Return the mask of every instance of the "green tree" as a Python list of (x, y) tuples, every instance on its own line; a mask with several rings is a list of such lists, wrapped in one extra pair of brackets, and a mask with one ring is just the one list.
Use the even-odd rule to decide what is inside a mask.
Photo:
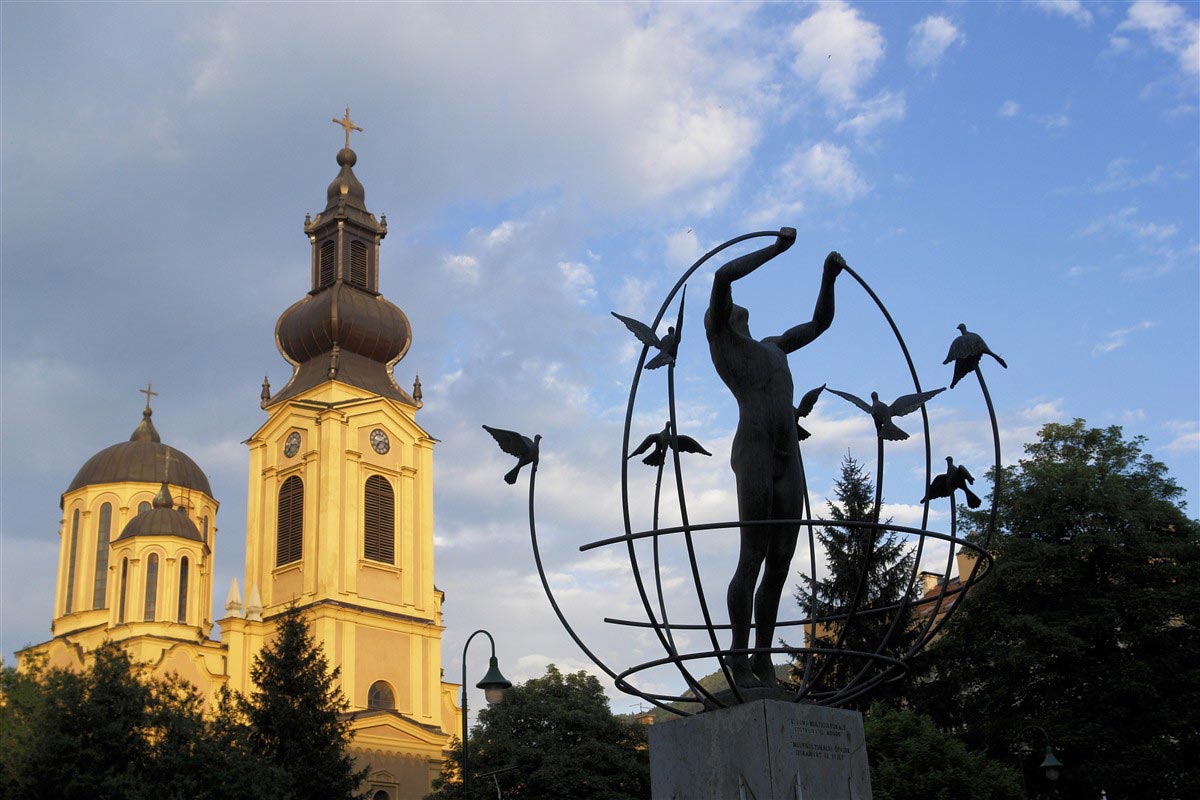
[(256, 687), (248, 697), (235, 696), (226, 706), (238, 710), (228, 732), (234, 735), (241, 728), (251, 746), (281, 773), (284, 780), (277, 793), (293, 800), (338, 800), (354, 797), (368, 770), (357, 770), (347, 750), (350, 743), (350, 722), (346, 714), (349, 706), (337, 682), (339, 670), (330, 670), (321, 645), (316, 645), (299, 610), (292, 605), (280, 617), (274, 641), (257, 654), (250, 675)]
[(864, 724), (872, 777), (872, 797), (876, 800), (958, 800), (963, 797), (972, 800), (1018, 800), (1022, 797), (1020, 780), (1016, 771), (970, 750), (960, 741), (939, 731), (931, 719), (910, 710), (891, 710), (875, 705), (866, 716)]
[[(822, 617), (848, 613), (867, 567), (863, 596), (852, 623), (845, 632), (843, 649), (875, 652), (895, 622), (895, 631), (881, 654), (894, 657), (907, 651), (917, 635), (910, 624), (911, 611), (906, 608), (888, 611), (874, 611), (915, 597), (911, 590), (913, 556), (895, 534), (882, 529), (836, 525), (818, 529), (817, 536), (825, 552), (828, 577), (815, 579), (805, 574), (794, 595), (805, 616)], [(871, 522), (874, 518), (874, 484), (862, 464), (847, 453), (842, 462), (840, 474), (834, 485), (835, 500), (827, 502), (829, 518), (836, 522)], [(835, 691), (846, 685), (865, 665), (863, 659), (846, 656), (833, 659), (816, 683), (816, 692)], [(848, 707), (864, 710), (873, 699), (894, 702), (899, 691), (889, 685), (881, 685), (868, 695), (850, 701)], [(829, 640), (825, 640), (818, 628), (818, 640), (809, 645), (833, 646), (840, 629), (836, 624), (828, 632)], [(798, 680), (803, 673), (804, 663), (802, 659), (793, 666), (793, 677)], [(821, 666), (822, 656), (814, 658), (814, 671)], [(867, 677), (879, 670), (868, 670)]]
[[(1031, 797), (1052, 788), (1060, 797), (1097, 798), (1104, 789), (1110, 796), (1138, 800), (1179, 800), (1193, 796), (1200, 779), (1200, 675), (1200, 524), (1185, 515), (1181, 489), (1168, 475), (1165, 466), (1142, 451), (1144, 437), (1125, 438), (1119, 427), (1089, 428), (1079, 419), (1070, 424), (1047, 424), (1016, 466), (1004, 470), (993, 501), (998, 503), (1000, 527), (991, 547), (996, 559), (985, 579), (972, 591), (942, 637), (921, 657), (926, 678), (913, 689), (913, 702), (947, 728), (960, 732), (968, 744), (1008, 763), (1024, 748), (1036, 748), (1024, 761)], [(1043, 727), (1065, 767), (1060, 781), (1050, 788), (1035, 773), (1043, 741), (1029, 726)], [(987, 509), (964, 516), (976, 536), (986, 523)]]
[[(497, 775), (503, 798), (570, 798), (574, 800), (638, 800), (649, 797), (649, 773), (645, 727), (621, 721), (612, 715), (599, 680), (583, 672), (564, 674), (550, 664), (545, 675), (507, 690), (502, 703), (482, 709), (470, 737), (470, 766), (473, 776), (514, 764), (516, 769)], [(461, 744), (456, 741), (428, 800), (464, 800), (460, 778)], [(489, 800), (496, 797), (496, 786), (491, 780), (474, 779), (471, 800)]]

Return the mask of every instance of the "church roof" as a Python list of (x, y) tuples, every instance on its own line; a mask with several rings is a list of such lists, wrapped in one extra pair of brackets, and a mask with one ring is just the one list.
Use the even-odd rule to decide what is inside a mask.
[(160, 490), (153, 500), (152, 508), (137, 515), (128, 522), (116, 540), (119, 541), (138, 536), (171, 536), (204, 542), (203, 537), (195, 524), (182, 509), (178, 510), (173, 508), (173, 502), (166, 482), (163, 480)]
[(152, 411), (147, 407), (143, 412), (143, 418), (128, 441), (112, 445), (93, 455), (79, 470), (66, 491), (68, 493), (88, 485), (127, 482), (155, 483), (161, 481), (169, 468), (171, 482), (178, 486), (199, 491), (210, 497), (212, 493), (208, 478), (196, 463), (183, 452), (162, 443), (160, 437), (151, 420)]

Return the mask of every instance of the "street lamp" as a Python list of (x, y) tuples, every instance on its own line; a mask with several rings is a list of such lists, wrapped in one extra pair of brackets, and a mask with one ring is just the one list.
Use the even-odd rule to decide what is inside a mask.
[(462, 725), (462, 761), (461, 765), (463, 784), (463, 798), (470, 798), (470, 774), (468, 764), (468, 711), (466, 665), (467, 649), (475, 636), (482, 633), (487, 636), (491, 645), (491, 653), (488, 671), (476, 687), (484, 690), (485, 701), (490, 705), (494, 705), (502, 701), (505, 690), (513, 685), (499, 672), (493, 637), (488, 631), (481, 629), (471, 634), (464, 645), (462, 657), (462, 688), (461, 697)]
[[(1041, 734), (1045, 747), (1044, 758), (1039, 766), (1039, 770), (1045, 779), (1050, 782), (1057, 781), (1061, 775), (1063, 765), (1051, 747), (1048, 735), (1040, 726), (1032, 725), (1026, 727), (1020, 732), (1023, 736), (1027, 731), (1034, 730)], [(1024, 785), (1024, 769), (1022, 765), (1021, 776)]]

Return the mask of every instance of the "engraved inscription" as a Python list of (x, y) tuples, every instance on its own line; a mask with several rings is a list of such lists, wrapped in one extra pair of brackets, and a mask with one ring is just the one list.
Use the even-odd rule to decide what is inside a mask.
[(850, 734), (847, 726), (839, 723), (814, 720), (792, 719), (790, 726), (793, 751), (797, 756), (817, 760), (843, 762), (849, 757), (852, 749), (848, 746)]

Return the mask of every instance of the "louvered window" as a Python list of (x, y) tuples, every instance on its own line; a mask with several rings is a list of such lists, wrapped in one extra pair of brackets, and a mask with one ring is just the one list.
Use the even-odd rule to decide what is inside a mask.
[(367, 247), (363, 242), (353, 241), (350, 246), (350, 283), (361, 288), (367, 288)]
[(336, 277), (336, 247), (333, 239), (323, 242), (319, 251), (319, 277), (318, 288), (323, 288), (333, 284)]
[(394, 564), (395, 542), (395, 501), (393, 489), (385, 477), (373, 475), (366, 480), (364, 492), (364, 554), (366, 559)]
[(65, 613), (70, 614), (73, 609), (73, 599), (75, 579), (77, 542), (80, 517), (80, 510), (74, 510), (69, 544), (67, 586), (66, 590)]
[(303, 514), (303, 484), (299, 477), (293, 475), (283, 482), (279, 493), (277, 523), (277, 567), (301, 560), (302, 554)]
[(156, 607), (158, 575), (159, 558), (157, 554), (150, 554), (147, 560), (146, 583), (143, 620), (148, 621), (155, 621)]
[(126, 616), (127, 583), (128, 579), (128, 558), (122, 560), (119, 597), (118, 619), (118, 623), (124, 623)]
[(179, 586), (177, 616), (177, 622), (186, 624), (189, 569), (189, 562), (187, 556), (181, 558), (179, 572)]
[(369, 689), (367, 705), (369, 709), (395, 709), (394, 692), (387, 682), (381, 680), (373, 683)]
[(96, 559), (93, 598), (93, 609), (100, 609), (105, 607), (106, 582), (110, 539), (112, 508), (111, 503), (104, 503), (100, 509), (97, 536)]

